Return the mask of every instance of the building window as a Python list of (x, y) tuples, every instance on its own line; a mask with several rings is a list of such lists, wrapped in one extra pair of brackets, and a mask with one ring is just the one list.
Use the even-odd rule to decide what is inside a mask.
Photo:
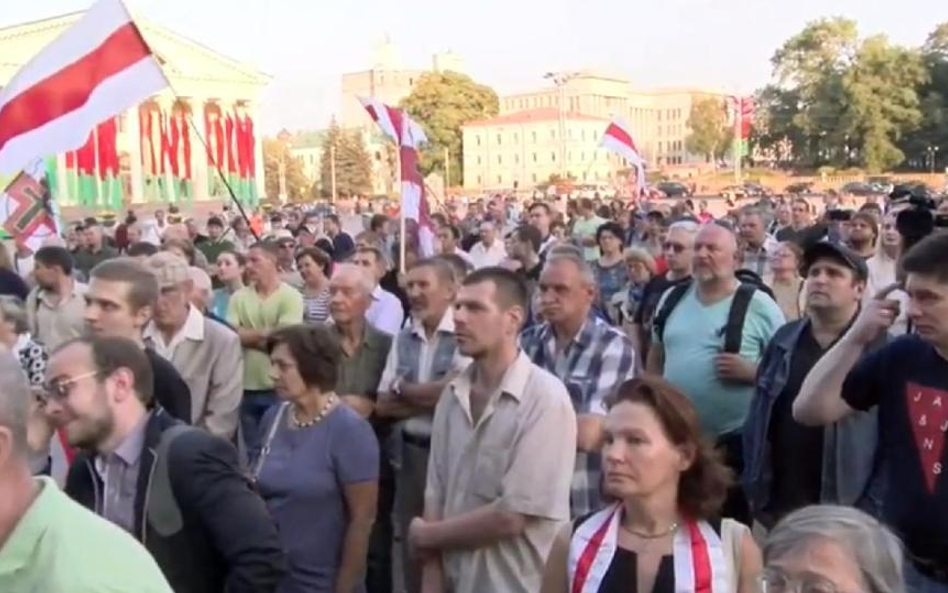
[(498, 185), (502, 185), (502, 177), (503, 176), (499, 175), (497, 177), (497, 183)]
[(583, 171), (582, 176), (583, 181), (586, 181), (588, 176), (587, 171)]
[(531, 175), (532, 179), (532, 182), (536, 183), (537, 181), (537, 176), (535, 173)]
[(581, 152), (581, 162), (585, 162), (585, 152)]
[(498, 165), (502, 164), (502, 155), (498, 155), (497, 157), (497, 161)]
[(554, 162), (556, 161), (556, 152), (552, 152), (551, 155), (551, 161)]
[(476, 144), (477, 146), (481, 146), (481, 139), (479, 135), (477, 135), (475, 136)]
[(496, 142), (498, 146), (502, 144), (502, 136), (501, 134), (497, 134), (496, 138), (497, 140), (497, 142)]
[(519, 135), (518, 133), (514, 133), (513, 136), (513, 140), (515, 144), (519, 142)]
[(537, 153), (534, 152), (532, 155), (533, 161), (535, 163), (539, 162), (538, 161), (538, 157)]
[(571, 162), (572, 160), (572, 156), (571, 152), (567, 152), (567, 161)]
[(519, 156), (520, 155), (516, 154), (514, 156), (514, 162), (515, 164), (519, 164)]
[(482, 161), (481, 156), (477, 156), (477, 164), (480, 165), (481, 165)]
[(585, 140), (586, 138), (586, 130), (584, 129), (582, 130), (581, 131), (581, 140)]
[(477, 185), (481, 185), (482, 181), (482, 179), (480, 175), (478, 175), (476, 179), (477, 179)]
[(551, 139), (556, 139), (556, 132), (555, 128), (550, 130), (551, 134)]
[(409, 85), (413, 85), (414, 83), (414, 82), (413, 78), (409, 78)]
[(537, 133), (538, 132), (534, 131), (532, 133), (532, 142), (535, 143), (537, 142)]

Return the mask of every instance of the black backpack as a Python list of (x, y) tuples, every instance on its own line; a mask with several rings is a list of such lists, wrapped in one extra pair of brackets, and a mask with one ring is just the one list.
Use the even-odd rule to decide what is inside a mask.
[[(755, 292), (759, 291), (763, 292), (776, 302), (775, 295), (758, 274), (750, 270), (743, 269), (736, 271), (735, 275), (740, 284), (733, 298), (724, 330), (724, 352), (736, 354), (740, 352), (743, 334), (743, 326), (749, 306)], [(653, 327), (659, 341), (663, 341), (665, 326), (671, 314), (690, 288), (694, 280), (689, 280), (672, 286), (653, 320)]]

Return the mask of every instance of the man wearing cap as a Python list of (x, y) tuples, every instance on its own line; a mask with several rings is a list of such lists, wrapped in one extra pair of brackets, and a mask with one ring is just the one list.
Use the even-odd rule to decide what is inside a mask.
[(191, 390), (191, 416), (193, 424), (227, 440), (232, 438), (236, 429), (243, 386), (243, 365), (241, 345), (237, 334), (223, 325), (204, 316), (190, 301), (193, 285), (187, 265), (172, 253), (162, 252), (151, 256), (145, 264), (157, 277), (160, 289), (151, 320), (144, 329), (143, 338), (145, 344), (174, 365)]
[[(868, 275), (865, 260), (845, 246), (824, 241), (815, 243), (805, 253), (807, 316), (780, 327), (767, 347), (758, 368), (755, 395), (744, 428), (744, 485), (754, 518), (768, 529), (790, 512), (808, 505), (826, 503), (856, 506), (874, 512), (871, 484), (876, 462), (877, 421), (875, 409), (855, 414), (846, 420), (821, 427), (806, 427), (793, 419), (792, 406), (808, 373), (817, 362), (846, 332), (857, 316)], [(877, 346), (886, 341), (882, 336)]]

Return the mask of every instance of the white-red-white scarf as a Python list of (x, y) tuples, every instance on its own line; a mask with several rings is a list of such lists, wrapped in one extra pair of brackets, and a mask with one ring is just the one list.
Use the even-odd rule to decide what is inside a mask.
[[(732, 567), (726, 558), (722, 539), (706, 521), (689, 521), (679, 527), (673, 535), (673, 561), (676, 593), (729, 593), (732, 589)], [(617, 539), (621, 514), (621, 504), (615, 504), (594, 514), (577, 527), (571, 539), (568, 562), (570, 593), (598, 593), (600, 585), (608, 570), (618, 547)]]

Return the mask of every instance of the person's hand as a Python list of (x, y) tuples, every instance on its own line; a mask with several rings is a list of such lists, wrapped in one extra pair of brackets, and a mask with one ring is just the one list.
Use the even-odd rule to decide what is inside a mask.
[(728, 353), (721, 353), (715, 357), (715, 367), (717, 375), (720, 379), (731, 381), (753, 382), (756, 372), (756, 367), (752, 362), (743, 357), (738, 354)]
[(409, 526), (407, 540), (411, 556), (419, 560), (423, 560), (429, 557), (432, 551), (429, 548), (429, 544), (426, 538), (428, 525), (426, 521), (420, 517), (415, 517), (411, 522)]
[(892, 292), (900, 288), (900, 283), (894, 283), (880, 290), (872, 299), (865, 303), (860, 313), (849, 332), (849, 337), (864, 346), (872, 342), (889, 330), (900, 313), (900, 305), (899, 300), (888, 298)]

